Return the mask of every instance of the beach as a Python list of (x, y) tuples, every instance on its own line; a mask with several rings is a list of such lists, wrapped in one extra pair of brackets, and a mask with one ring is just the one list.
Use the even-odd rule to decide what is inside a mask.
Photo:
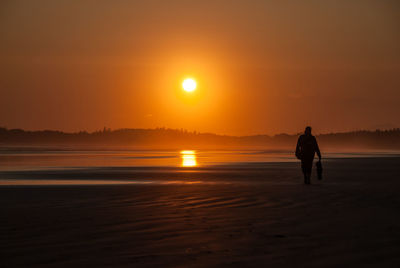
[[(177, 167), (95, 167), (75, 169), (5, 170), (0, 172), (2, 184), (0, 188), (1, 217), (0, 234), (1, 267), (361, 267), (398, 267), (400, 263), (400, 197), (399, 193), (400, 157), (388, 157), (365, 157), (339, 158), (323, 160), (324, 176), (322, 181), (317, 181), (315, 169), (310, 185), (304, 185), (299, 162), (268, 162), (234, 163), (184, 169)], [(43, 180), (36, 184), (31, 181)]]

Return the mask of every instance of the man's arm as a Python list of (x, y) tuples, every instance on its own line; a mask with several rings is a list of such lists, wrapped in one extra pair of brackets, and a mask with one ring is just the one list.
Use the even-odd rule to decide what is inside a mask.
[(319, 158), (320, 161), (321, 159), (321, 155), (320, 151), (316, 138), (314, 138), (315, 140), (315, 150)]
[(300, 159), (300, 149), (301, 151), (300, 146), (300, 138), (299, 136), (296, 147), (295, 154), (298, 159)]

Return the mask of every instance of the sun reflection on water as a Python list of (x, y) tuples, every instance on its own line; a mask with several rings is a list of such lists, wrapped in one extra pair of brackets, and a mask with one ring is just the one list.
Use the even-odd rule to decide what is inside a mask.
[(184, 150), (179, 153), (181, 153), (182, 163), (181, 165), (184, 167), (193, 167), (197, 166), (196, 156), (196, 152), (192, 150)]

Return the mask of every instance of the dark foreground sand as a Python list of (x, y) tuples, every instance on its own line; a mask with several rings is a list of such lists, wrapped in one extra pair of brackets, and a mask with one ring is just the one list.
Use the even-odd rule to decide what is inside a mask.
[[(313, 181), (314, 185), (306, 186), (302, 184), (297, 163), (239, 165), (201, 169), (195, 172), (179, 172), (173, 169), (115, 169), (47, 172), (1, 172), (1, 178), (81, 179), (156, 180), (172, 184), (80, 186), (0, 186), (1, 221), (0, 230), (0, 267), (232, 267), (400, 267), (400, 158), (329, 159), (325, 164), (326, 176), (322, 182)], [(201, 182), (183, 185), (182, 181)]]

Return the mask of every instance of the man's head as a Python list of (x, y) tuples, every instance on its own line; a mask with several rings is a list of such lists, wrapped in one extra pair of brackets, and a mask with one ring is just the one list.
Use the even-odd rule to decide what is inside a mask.
[(312, 130), (310, 126), (307, 126), (305, 129), (305, 135), (311, 135), (311, 130)]

